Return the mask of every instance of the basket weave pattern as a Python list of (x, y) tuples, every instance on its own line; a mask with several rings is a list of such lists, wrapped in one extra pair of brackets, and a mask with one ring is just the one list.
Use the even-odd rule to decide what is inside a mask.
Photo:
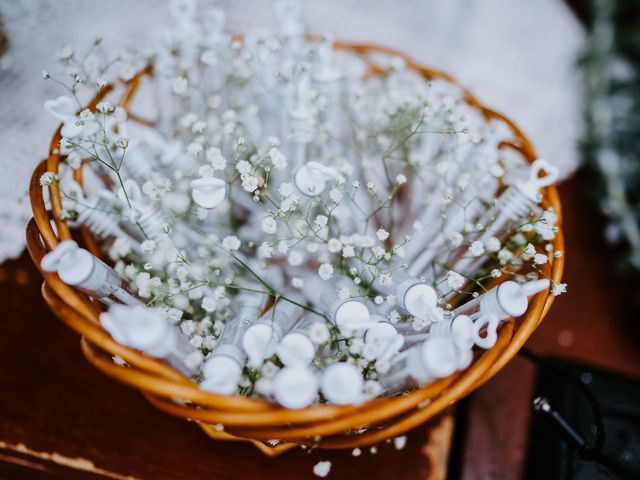
[[(516, 321), (511, 320), (502, 325), (496, 345), (478, 354), (473, 364), (466, 370), (405, 394), (388, 398), (379, 398), (354, 406), (316, 405), (300, 410), (289, 410), (267, 402), (244, 397), (216, 394), (203, 391), (192, 381), (165, 363), (119, 344), (101, 327), (98, 317), (104, 306), (62, 282), (56, 274), (41, 271), (45, 281), (42, 287), (42, 295), (57, 316), (80, 335), (82, 352), (95, 367), (116, 380), (139, 389), (154, 406), (170, 414), (195, 421), (213, 438), (251, 440), (271, 455), (286, 446), (269, 448), (263, 443), (274, 438), (290, 444), (318, 445), (323, 448), (350, 448), (374, 444), (401, 434), (425, 422), (490, 379), (516, 354), (546, 315), (554, 298), (548, 291), (539, 293), (532, 299), (525, 315)], [(39, 180), (42, 174), (48, 171), (57, 175), (61, 158), (58, 147), (61, 136), (59, 127), (50, 144), (49, 157), (38, 165), (33, 174), (30, 186), (30, 198), (34, 217), (27, 226), (28, 251), (38, 268), (43, 256), (61, 241), (71, 239), (72, 233), (65, 220), (61, 218), (62, 204), (59, 186), (55, 181), (49, 188), (51, 210), (47, 210)], [(437, 78), (456, 83), (449, 75), (417, 64), (404, 55), (391, 49), (367, 44), (336, 42), (335, 48), (348, 50), (358, 55), (368, 64), (368, 75), (380, 75), (385, 71), (370, 58), (370, 53), (401, 56), (409, 67), (428, 78)], [(487, 118), (500, 120), (509, 126), (516, 141), (504, 141), (499, 147), (517, 151), (530, 162), (537, 158), (533, 145), (514, 123), (502, 115), (482, 105), (473, 94), (464, 89), (465, 100)], [(560, 228), (553, 241), (554, 251), (564, 251), (559, 195), (554, 186), (544, 188), (542, 207), (555, 209)], [(127, 111), (143, 76), (153, 73), (149, 66), (127, 82), (121, 104)], [(541, 268), (554, 281), (560, 281), (565, 257), (554, 258)], [(77, 233), (81, 242), (95, 254), (100, 255), (99, 249), (88, 231), (82, 227)], [(86, 107), (91, 109), (115, 87), (108, 86)], [(82, 183), (81, 167), (74, 172), (75, 179)], [(113, 362), (114, 355), (123, 358), (126, 366)], [(130, 120), (146, 122), (134, 114), (129, 112)]]

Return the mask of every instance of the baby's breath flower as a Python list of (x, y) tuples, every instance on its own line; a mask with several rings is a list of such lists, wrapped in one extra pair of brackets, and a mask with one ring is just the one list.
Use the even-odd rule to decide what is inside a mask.
[(258, 187), (258, 180), (255, 176), (249, 175), (244, 175), (242, 178), (242, 186), (246, 191), (250, 192), (254, 192)]
[(342, 200), (343, 196), (342, 192), (338, 189), (336, 188), (332, 188), (329, 193), (330, 198), (335, 204), (339, 204)]
[(379, 228), (376, 233), (376, 235), (380, 241), (384, 241), (388, 239), (389, 237), (389, 232), (382, 228)]
[(211, 313), (215, 311), (217, 307), (217, 303), (215, 299), (213, 297), (205, 296), (202, 300), (201, 305), (204, 310), (209, 313)]
[(93, 112), (92, 113), (89, 109), (85, 109), (80, 112), (79, 117), (81, 120), (86, 121), (91, 121), (95, 119), (95, 116)]
[(345, 245), (342, 250), (342, 254), (343, 258), (350, 258), (355, 256), (355, 250), (353, 246), (351, 245)]
[(282, 240), (278, 242), (277, 247), (278, 252), (283, 255), (287, 253), (290, 248), (289, 242), (286, 240)]
[(287, 166), (287, 158), (278, 148), (274, 146), (269, 151), (269, 156), (272, 163), (275, 169), (280, 170), (284, 170)]
[(275, 136), (272, 135), (267, 138), (267, 143), (271, 146), (275, 147), (279, 147), (281, 144), (281, 143), (280, 139), (276, 136)]
[(272, 256), (273, 252), (273, 247), (266, 242), (262, 242), (258, 248), (257, 252), (259, 257), (264, 258), (269, 258)]
[(407, 441), (407, 437), (405, 436), (400, 436), (393, 439), (393, 441), (394, 445), (397, 450), (402, 450), (405, 446)]
[(552, 293), (554, 296), (558, 296), (566, 292), (567, 290), (567, 284), (565, 283), (554, 282), (552, 286)]
[(206, 155), (207, 159), (210, 163), (212, 168), (215, 170), (223, 170), (227, 167), (227, 162), (221, 152), (219, 148), (212, 147), (207, 150)]
[(387, 360), (386, 359), (380, 360), (381, 359), (377, 360), (375, 364), (375, 368), (376, 372), (380, 374), (384, 374), (388, 372), (389, 371), (391, 367), (391, 363)]
[(318, 273), (321, 279), (326, 281), (330, 279), (333, 275), (334, 273), (334, 269), (332, 265), (328, 263), (322, 263), (318, 269)]
[(77, 169), (81, 166), (82, 162), (82, 158), (80, 154), (75, 151), (71, 151), (68, 155), (66, 159), (66, 163), (73, 169)]
[(196, 215), (199, 220), (203, 220), (206, 219), (209, 213), (209, 209), (207, 209), (202, 207), (198, 207), (196, 210)]
[(463, 276), (458, 273), (454, 271), (449, 271), (447, 277), (447, 283), (452, 290), (458, 290), (464, 286), (465, 280)]
[(291, 250), (293, 251), (290, 251), (287, 259), (288, 259), (288, 263), (293, 266), (299, 266), (301, 265), (303, 261), (303, 257), (301, 253), (295, 250)]
[(318, 476), (319, 477), (325, 477), (328, 475), (331, 468), (331, 462), (329, 461), (321, 461), (314, 465), (313, 469), (314, 475)]
[(330, 334), (328, 329), (324, 322), (317, 321), (313, 323), (309, 328), (309, 337), (314, 344), (319, 345), (323, 344), (330, 338)]
[(181, 331), (182, 329), (182, 333), (188, 336), (192, 335), (195, 331), (195, 324), (196, 323), (191, 320), (185, 320), (180, 326)]
[(155, 241), (150, 239), (146, 239), (148, 240), (143, 241), (140, 246), (142, 251), (145, 255), (149, 255), (155, 252), (157, 247), (157, 245)]
[(183, 94), (187, 91), (188, 85), (188, 80), (184, 77), (177, 77), (179, 78), (175, 78), (172, 82), (172, 89), (174, 93), (179, 94), (177, 95)]
[(328, 222), (328, 217), (324, 215), (317, 215), (314, 221), (314, 226), (318, 229), (320, 229), (326, 226)]
[(200, 121), (198, 121), (193, 124), (191, 128), (192, 132), (199, 135), (204, 133), (206, 129), (207, 125), (206, 122)]
[(383, 392), (383, 388), (381, 384), (377, 381), (373, 380), (368, 380), (364, 386), (364, 394), (370, 397), (375, 397), (379, 395)]
[(67, 45), (63, 47), (56, 53), (56, 59), (57, 57), (58, 61), (65, 62), (69, 60), (73, 57), (75, 52), (73, 48), (71, 46)]
[(40, 176), (39, 183), (42, 186), (48, 186), (52, 184), (56, 181), (56, 176), (54, 173), (50, 172), (46, 172)]
[(182, 319), (183, 311), (176, 308), (169, 307), (165, 307), (163, 310), (168, 319), (173, 321), (174, 322), (178, 322)]
[(418, 332), (424, 329), (428, 326), (429, 321), (425, 318), (421, 317), (412, 317), (411, 320), (411, 325), (412, 329)]
[(197, 142), (191, 142), (187, 147), (187, 153), (191, 155), (196, 156), (202, 152), (204, 147), (201, 143)]
[(536, 254), (536, 250), (534, 245), (530, 243), (523, 249), (522, 256), (524, 260), (528, 260), (532, 258)]
[(498, 253), (498, 258), (501, 263), (501, 264), (505, 264), (511, 261), (514, 257), (514, 255), (512, 251), (506, 248), (502, 248)]
[(524, 245), (527, 241), (526, 237), (521, 233), (517, 233), (510, 239), (517, 245)]
[(288, 197), (293, 194), (293, 186), (291, 183), (285, 182), (279, 186), (278, 191), (283, 197)]
[(267, 216), (262, 220), (261, 225), (262, 231), (268, 234), (275, 234), (277, 230), (277, 224), (276, 220), (272, 217), (271, 216)]
[(338, 299), (343, 300), (344, 300), (351, 297), (351, 294), (348, 288), (339, 288), (337, 294)]
[(281, 210), (284, 212), (288, 212), (292, 210), (298, 203), (298, 199), (297, 195), (293, 194), (283, 200), (281, 206)]
[(225, 237), (222, 242), (222, 247), (227, 250), (230, 251), (235, 251), (239, 249), (241, 245), (241, 242), (238, 237), (234, 235), (230, 235)]
[(481, 256), (484, 252), (485, 248), (482, 242), (480, 241), (474, 241), (471, 245), (469, 249), (470, 253), (474, 256), (477, 257)]
[(339, 252), (342, 248), (342, 242), (336, 238), (332, 238), (328, 240), (327, 247), (329, 252), (331, 253), (335, 253)]
[(112, 113), (116, 109), (113, 105), (108, 102), (99, 102), (96, 106), (96, 111), (103, 114), (108, 114)]
[(363, 340), (361, 339), (353, 339), (350, 344), (349, 347), (349, 352), (354, 355), (357, 355), (361, 353), (364, 346), (365, 345)]
[(540, 265), (544, 264), (548, 262), (548, 256), (544, 254), (540, 253), (536, 253), (533, 258), (534, 263), (538, 265)]
[(215, 347), (217, 343), (217, 339), (212, 335), (206, 335), (203, 340), (202, 347), (206, 350), (211, 350)]
[(501, 247), (501, 244), (499, 240), (495, 237), (491, 237), (485, 241), (485, 245), (486, 250), (493, 253), (499, 251)]
[(252, 169), (252, 168), (251, 164), (247, 161), (245, 160), (241, 160), (236, 164), (236, 168), (239, 173), (242, 174), (246, 174), (244, 175), (251, 173)]
[(452, 247), (455, 248), (459, 247), (462, 243), (464, 238), (461, 233), (457, 232), (453, 232), (449, 237), (449, 241)]

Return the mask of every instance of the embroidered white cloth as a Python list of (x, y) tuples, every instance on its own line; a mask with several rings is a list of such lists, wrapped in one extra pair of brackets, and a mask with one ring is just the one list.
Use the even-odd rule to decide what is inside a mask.
[[(518, 122), (533, 139), (541, 155), (558, 165), (564, 177), (579, 165), (576, 141), (580, 134), (581, 116), (580, 76), (574, 67), (585, 37), (582, 28), (561, 0), (414, 0), (325, 0), (321, 1), (303, 1), (304, 18), (312, 31), (332, 33), (338, 38), (376, 42), (400, 49), (418, 60), (449, 72), (470, 88), (487, 104), (505, 113)], [(27, 197), (28, 182), (35, 164), (46, 155), (49, 140), (57, 122), (44, 113), (43, 102), (62, 93), (53, 83), (42, 80), (41, 70), (52, 67), (54, 51), (67, 44), (83, 49), (99, 34), (104, 37), (106, 47), (116, 49), (124, 45), (152, 46), (160, 30), (172, 24), (166, 1), (150, 0), (103, 0), (97, 3), (78, 0), (24, 0), (0, 4), (10, 41), (10, 50), (0, 61), (0, 246), (0, 261), (19, 255), (24, 247), (24, 227), (30, 215)], [(215, 1), (199, 0), (226, 8), (229, 30), (236, 32), (272, 25), (274, 21), (271, 0)]]

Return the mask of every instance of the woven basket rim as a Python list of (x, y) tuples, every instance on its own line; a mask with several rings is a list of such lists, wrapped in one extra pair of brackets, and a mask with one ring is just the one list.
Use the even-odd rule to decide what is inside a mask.
[[(140, 389), (151, 403), (167, 413), (210, 425), (223, 424), (227, 432), (240, 437), (263, 441), (276, 438), (303, 444), (317, 444), (326, 448), (347, 448), (372, 444), (399, 435), (431, 418), (490, 379), (515, 355), (544, 318), (555, 298), (547, 291), (536, 295), (518, 324), (512, 320), (504, 324), (500, 331), (496, 345), (480, 355), (468, 369), (398, 396), (377, 398), (357, 405), (318, 404), (299, 410), (290, 410), (267, 401), (232, 395), (223, 395), (203, 391), (192, 381), (163, 362), (117, 343), (99, 323), (100, 304), (60, 280), (55, 274), (40, 270), (40, 259), (61, 241), (71, 239), (71, 232), (65, 220), (61, 218), (62, 204), (58, 183), (49, 185), (51, 212), (46, 210), (39, 178), (45, 171), (57, 173), (61, 157), (57, 148), (61, 137), (61, 125), (52, 138), (48, 158), (38, 165), (32, 176), (29, 193), (34, 217), (27, 226), (27, 246), (32, 259), (44, 277), (43, 296), (56, 315), (81, 336), (82, 352), (97, 369), (121, 382)], [(498, 119), (510, 127), (516, 142), (505, 141), (500, 146), (517, 150), (530, 162), (537, 158), (534, 146), (516, 124), (505, 116), (485, 106), (469, 91), (448, 74), (419, 64), (406, 55), (394, 49), (373, 44), (335, 41), (334, 48), (352, 51), (366, 61), (371, 75), (379, 75), (385, 71), (368, 56), (371, 52), (401, 57), (409, 68), (430, 79), (438, 78), (461, 87), (466, 101), (489, 119)], [(564, 251), (560, 198), (554, 185), (543, 189), (542, 208), (553, 208), (558, 216), (559, 231), (553, 241), (554, 250)], [(127, 111), (143, 77), (152, 74), (152, 66), (147, 66), (125, 84), (125, 92), (121, 104)], [(560, 281), (564, 265), (564, 255), (542, 266), (543, 273), (554, 282)], [(87, 247), (95, 253), (100, 253), (97, 245), (86, 229), (82, 228), (80, 233)], [(86, 107), (91, 109), (115, 87), (109, 84)], [(127, 362), (127, 367), (114, 364), (112, 356), (120, 357)], [(82, 167), (73, 172), (77, 181), (82, 182)], [(145, 122), (130, 111), (130, 117)], [(57, 235), (51, 225), (51, 218), (55, 223)], [(359, 429), (367, 427), (367, 431), (358, 434)], [(175, 402), (176, 397), (187, 402)]]

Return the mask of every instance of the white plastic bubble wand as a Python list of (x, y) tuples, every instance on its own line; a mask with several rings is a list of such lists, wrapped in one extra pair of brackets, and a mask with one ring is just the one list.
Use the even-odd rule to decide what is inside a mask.
[(382, 385), (386, 394), (392, 394), (404, 391), (411, 387), (424, 385), (437, 379), (449, 376), (464, 365), (467, 355), (462, 355), (452, 339), (446, 335), (435, 335), (395, 356), (392, 365), (388, 371), (379, 375), (379, 381)]
[(308, 366), (315, 358), (319, 345), (313, 341), (310, 332), (317, 324), (322, 324), (326, 329), (326, 321), (320, 318), (316, 315), (307, 315), (300, 320), (281, 340), (276, 350), (279, 360), (286, 366), (294, 366), (299, 365)]
[(190, 343), (175, 325), (171, 325), (160, 309), (138, 306), (133, 307), (121, 305), (112, 305), (108, 311), (100, 314), (100, 322), (116, 341), (121, 344), (141, 351), (154, 357), (162, 359), (186, 375), (191, 376), (195, 374), (203, 358), (202, 354), (194, 347)]
[[(474, 240), (484, 244), (489, 238), (494, 236), (502, 241), (508, 230), (509, 225), (517, 224), (523, 221), (529, 216), (533, 209), (541, 200), (541, 189), (553, 184), (558, 178), (559, 170), (541, 158), (532, 163), (526, 180), (517, 182), (513, 185), (508, 187), (499, 197), (493, 211), (490, 210), (480, 222), (484, 227), (482, 234)], [(486, 261), (486, 257), (477, 258), (467, 254), (468, 248), (457, 254), (461, 258), (452, 266), (456, 271), (465, 272), (475, 271)], [(545, 176), (539, 176), (545, 171)]]
[(339, 328), (348, 331), (364, 330), (375, 323), (371, 318), (370, 312), (375, 310), (375, 304), (368, 300), (363, 298), (351, 297), (343, 299), (338, 298), (338, 289), (352, 290), (354, 285), (352, 280), (344, 276), (336, 276), (329, 282), (324, 281), (311, 274), (305, 281), (304, 295), (315, 308), (324, 313), (331, 322)]
[(143, 304), (142, 300), (131, 291), (127, 283), (118, 273), (87, 250), (80, 248), (74, 240), (67, 240), (58, 244), (56, 248), (43, 257), (40, 266), (44, 271), (57, 273), (61, 280), (68, 285), (75, 287), (93, 297), (103, 300), (108, 303), (119, 303), (134, 306)]
[(63, 202), (78, 213), (75, 223), (84, 226), (95, 235), (101, 238), (111, 237), (127, 239), (133, 248), (139, 252), (139, 239), (123, 229), (120, 223), (123, 217), (114, 210), (122, 205), (119, 199), (112, 191), (102, 190), (96, 195), (86, 195), (80, 185), (72, 180), (64, 183), (63, 191), (64, 195)]
[[(290, 331), (300, 318), (304, 312), (301, 307), (284, 299), (280, 299), (273, 306), (251, 325), (247, 328), (242, 337), (242, 343), (243, 349), (248, 357), (248, 365), (253, 368), (258, 368), (268, 358), (275, 354), (278, 345), (286, 334)], [(295, 298), (299, 302), (303, 300), (293, 292), (287, 292), (287, 298)]]
[(203, 366), (203, 380), (200, 385), (203, 389), (217, 393), (226, 394), (236, 393), (240, 379), (246, 363), (247, 357), (241, 346), (242, 338), (248, 327), (252, 324), (261, 316), (266, 296), (255, 293), (240, 293), (233, 301), (240, 306), (239, 310), (233, 320), (226, 323), (222, 334), (218, 343)]
[(540, 279), (521, 284), (512, 281), (506, 281), (455, 309), (452, 313), (454, 317), (462, 315), (468, 316), (474, 323), (474, 340), (477, 345), (483, 348), (489, 348), (494, 345), (497, 338), (497, 328), (506, 319), (519, 317), (525, 313), (528, 307), (530, 297), (549, 288), (551, 282), (547, 279)]

